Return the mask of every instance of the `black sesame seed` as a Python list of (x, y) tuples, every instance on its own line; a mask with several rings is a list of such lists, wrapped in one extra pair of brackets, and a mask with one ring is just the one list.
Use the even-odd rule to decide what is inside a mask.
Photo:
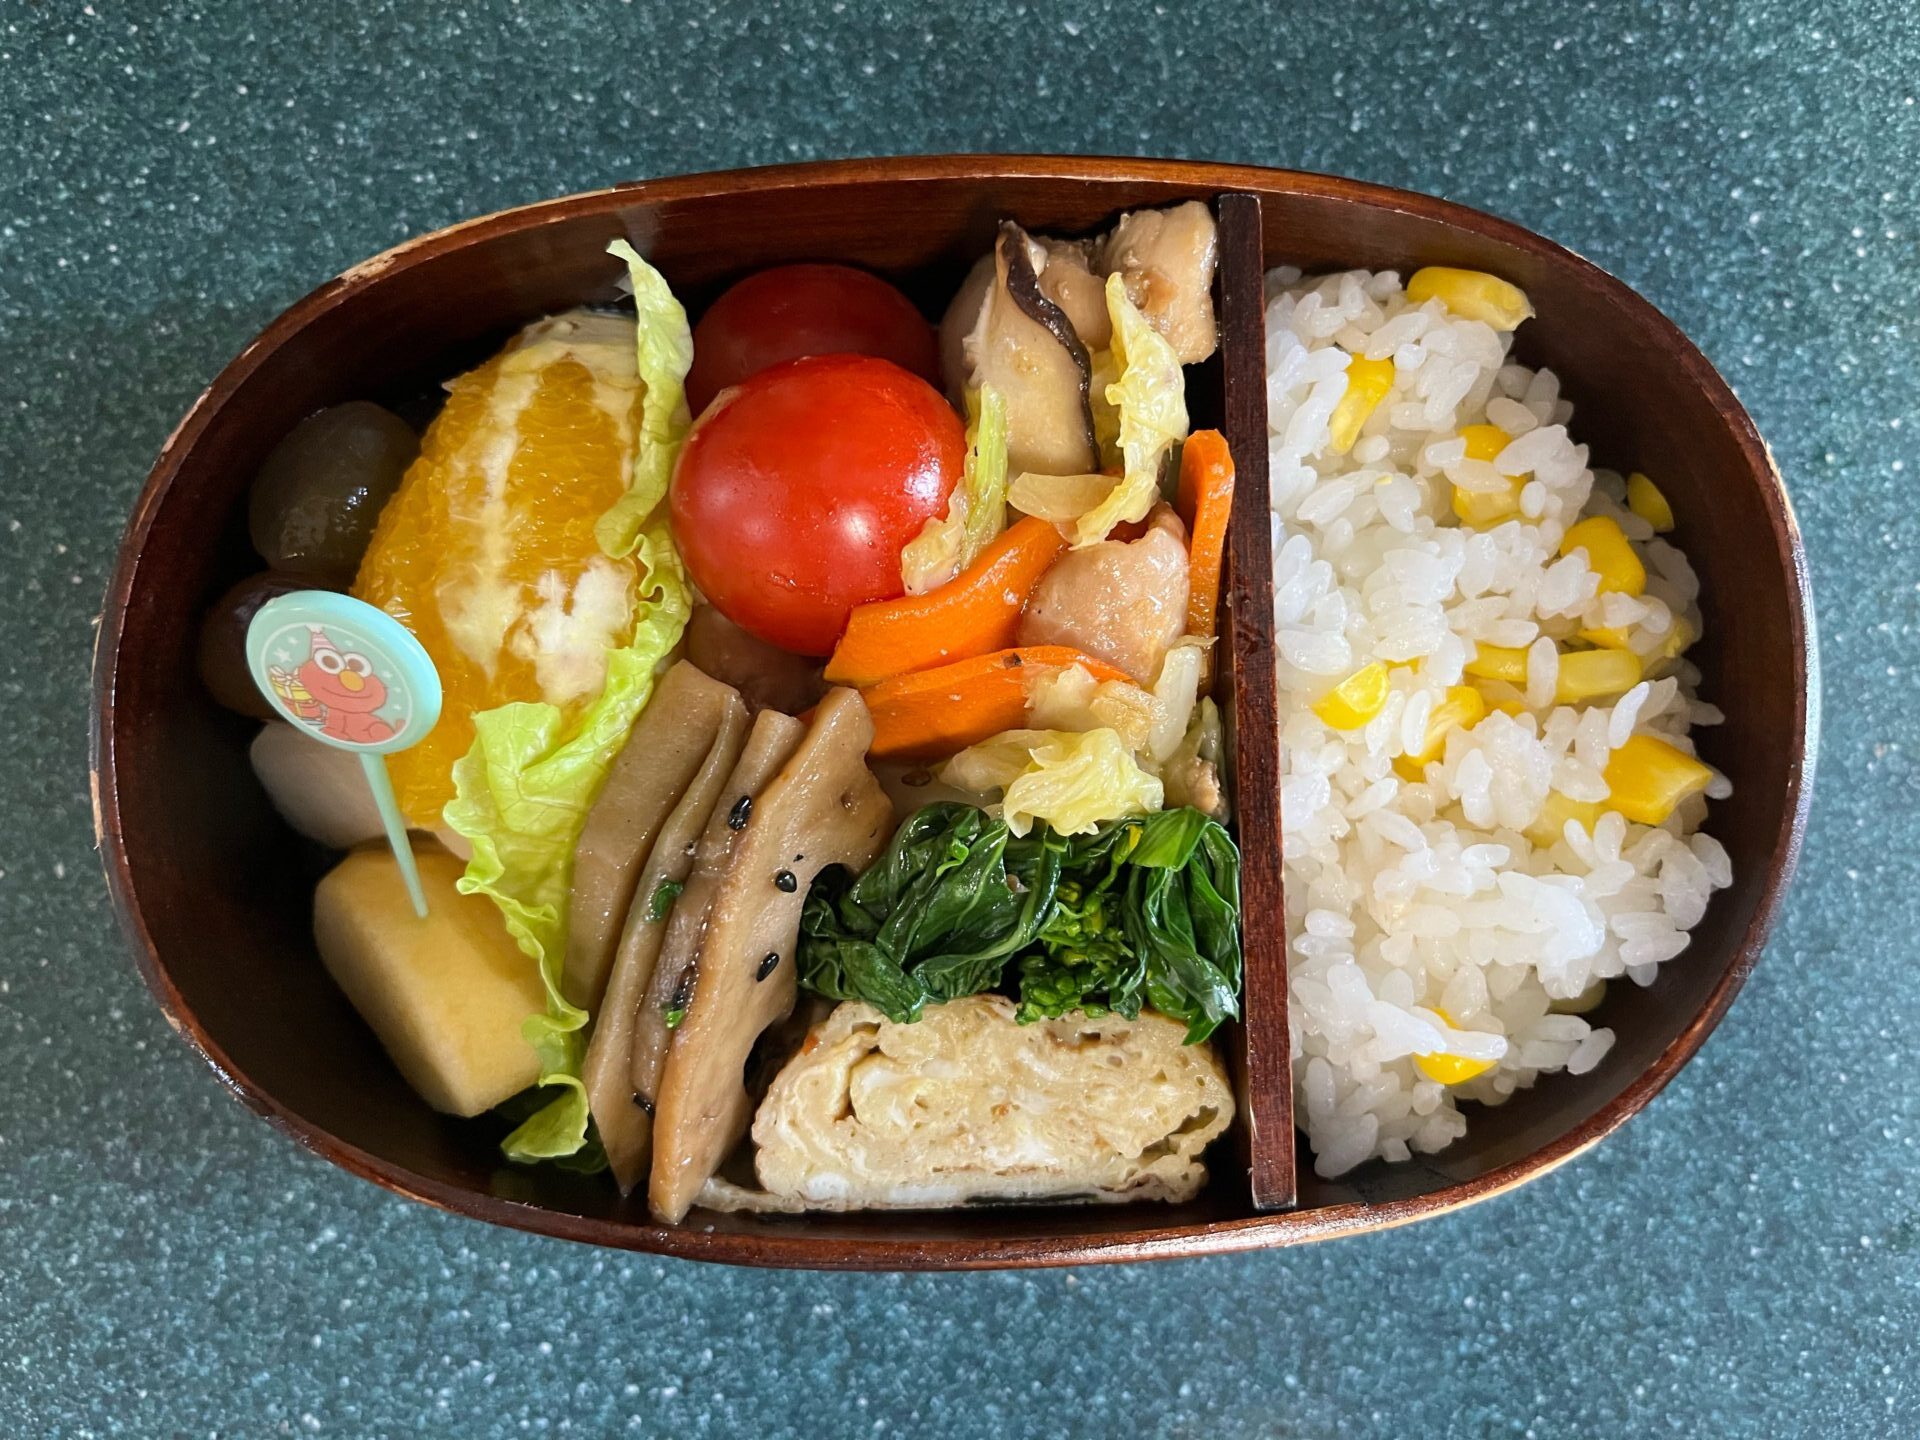
[(632, 1102), (650, 1118), (654, 1116), (655, 1112), (654, 1102), (641, 1092), (635, 1091), (632, 1095)]
[(797, 891), (798, 885), (797, 878), (791, 870), (782, 869), (774, 876), (774, 883), (777, 889), (785, 893), (793, 893)]
[(730, 809), (727, 822), (731, 830), (740, 831), (748, 824), (752, 809), (752, 797), (742, 795)]
[(772, 975), (779, 965), (780, 957), (777, 952), (769, 952), (761, 961), (756, 973), (756, 981), (764, 981)]

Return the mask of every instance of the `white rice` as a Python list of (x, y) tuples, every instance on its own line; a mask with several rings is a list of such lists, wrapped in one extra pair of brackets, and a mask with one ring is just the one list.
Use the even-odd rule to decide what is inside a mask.
[[(1586, 627), (1622, 627), (1643, 659), (1658, 652), (1679, 617), (1699, 635), (1698, 583), (1684, 556), (1625, 507), (1622, 476), (1590, 469), (1554, 375), (1508, 362), (1510, 335), (1452, 316), (1438, 300), (1410, 307), (1397, 273), (1351, 272), (1307, 279), (1284, 267), (1268, 275), (1267, 352), (1293, 1060), (1298, 1111), (1322, 1176), (1334, 1177), (1372, 1158), (1437, 1152), (1466, 1132), (1465, 1099), (1495, 1105), (1547, 1072), (1587, 1073), (1602, 1061), (1615, 1037), (1553, 1007), (1623, 974), (1643, 986), (1682, 951), (1713, 890), (1731, 883), (1725, 849), (1699, 830), (1707, 803), (1697, 796), (1656, 829), (1607, 812), (1591, 834), (1574, 822), (1546, 849), (1519, 833), (1537, 822), (1550, 790), (1581, 802), (1604, 799), (1607, 756), (1635, 733), (1653, 733), (1690, 752), (1689, 728), (1721, 717), (1692, 694), (1699, 674), (1686, 660), (1649, 663), (1648, 678), (1609, 706), (1552, 707), (1560, 640)], [(1454, 731), (1422, 784), (1404, 781), (1391, 762), (1419, 744), (1431, 707), (1462, 678), (1477, 641), (1527, 650), (1526, 711)], [(1615, 517), (1647, 563), (1645, 595), (1600, 594), (1583, 554), (1557, 555), (1567, 526), (1591, 513)], [(1394, 383), (1345, 457), (1331, 452), (1328, 421), (1344, 393), (1349, 355), (1394, 359)], [(1355, 732), (1331, 730), (1310, 707), (1335, 682), (1376, 659), (1394, 666), (1386, 708)], [(1483, 532), (1458, 525), (1451, 510), (1452, 488), (1494, 490), (1525, 474), (1520, 517)], [(1424, 1076), (1413, 1057), (1440, 1051), (1497, 1064), (1479, 1077), (1448, 1087)], [(1465, 460), (1461, 426), (1497, 424), (1512, 440), (1491, 463)]]

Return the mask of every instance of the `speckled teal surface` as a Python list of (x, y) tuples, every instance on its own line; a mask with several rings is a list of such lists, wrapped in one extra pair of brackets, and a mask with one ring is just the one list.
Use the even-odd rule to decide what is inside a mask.
[[(397, 1437), (645, 1434), (807, 1436), (1911, 1435), (1920, 1432), (1920, 1157), (1916, 849), (1920, 841), (1920, 520), (1919, 336), (1920, 21), (1908, 0), (1322, 6), (1291, 20), (1232, 4), (700, 5), (2, 3), (0, 14), (0, 652), (0, 1435)], [(1805, 527), (1821, 605), (1829, 699), (1819, 796), (1799, 885), (1772, 950), (1703, 1056), (1621, 1136), (1534, 1186), (1448, 1220), (1304, 1251), (1133, 1269), (946, 1277), (763, 1275), (614, 1255), (475, 1226), (386, 1195), (300, 1152), (245, 1112), (166, 1029), (119, 945), (89, 842), (84, 690), (94, 619), (121, 522), (158, 443), (204, 383), (270, 316), (329, 274), (400, 238), (477, 212), (629, 177), (803, 157), (964, 148), (1166, 153), (1312, 167), (1425, 189), (1509, 215), (1597, 259), (1673, 314), (1737, 386), (1781, 460)]]

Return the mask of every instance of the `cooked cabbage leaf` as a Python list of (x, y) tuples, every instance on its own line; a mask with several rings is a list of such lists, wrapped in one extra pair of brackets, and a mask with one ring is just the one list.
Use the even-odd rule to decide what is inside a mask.
[(1001, 813), (1013, 834), (1024, 837), (1038, 820), (1062, 835), (1089, 833), (1104, 821), (1159, 810), (1164, 798), (1162, 782), (1139, 766), (1127, 744), (1115, 730), (1103, 727), (1081, 732), (1013, 729), (960, 752), (941, 769), (940, 779), (956, 788), (982, 794), (995, 789), (1002, 791)]
[(947, 515), (928, 521), (920, 533), (902, 552), (902, 573), (908, 594), (923, 594), (957, 577), (1006, 526), (1007, 478), (1007, 415), (1004, 397), (990, 385), (969, 393), (968, 451), (962, 481), (951, 494)]
[(642, 571), (631, 642), (609, 654), (605, 687), (568, 735), (559, 708), (543, 702), (517, 702), (475, 714), (475, 744), (453, 767), (456, 796), (442, 812), (448, 826), (471, 841), (472, 855), (458, 886), (464, 894), (485, 894), (497, 904), (516, 943), (538, 965), (547, 1001), (546, 1012), (529, 1017), (522, 1031), (541, 1059), (540, 1084), (562, 1091), (509, 1135), (502, 1147), (511, 1159), (528, 1161), (573, 1155), (586, 1142), (588, 1107), (580, 1076), (587, 1013), (567, 1001), (560, 989), (573, 854), (589, 810), (637, 718), (652, 695), (657, 669), (677, 644), (691, 610), (691, 595), (663, 525), (659, 520), (640, 533), (635, 550)]
[(1095, 376), (1114, 378), (1094, 388), (1096, 433), (1102, 436), (1104, 456), (1121, 474), (1052, 476), (1024, 472), (1012, 483), (1008, 499), (1020, 511), (1053, 521), (1076, 549), (1105, 539), (1116, 525), (1143, 520), (1160, 494), (1161, 474), (1169, 450), (1186, 436), (1189, 424), (1184, 392), (1184, 375), (1176, 353), (1128, 297), (1120, 274), (1109, 276), (1105, 295), (1114, 330), (1111, 353), (1095, 360)]

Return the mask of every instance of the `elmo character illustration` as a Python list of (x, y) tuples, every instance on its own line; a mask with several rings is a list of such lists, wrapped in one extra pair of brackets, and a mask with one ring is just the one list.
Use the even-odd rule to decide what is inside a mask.
[(294, 672), (294, 679), (324, 711), (317, 728), (325, 735), (355, 744), (379, 743), (395, 734), (393, 727), (375, 714), (388, 700), (386, 685), (375, 675), (369, 658), (357, 652), (341, 652), (321, 627), (313, 626), (310, 658)]

